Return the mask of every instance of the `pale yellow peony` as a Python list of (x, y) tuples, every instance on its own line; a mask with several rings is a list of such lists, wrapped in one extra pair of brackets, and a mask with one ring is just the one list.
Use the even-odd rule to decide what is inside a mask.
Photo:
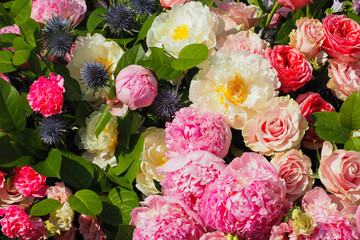
[[(72, 210), (70, 206), (65, 205), (64, 204), (62, 208), (57, 210), (54, 212), (50, 213), (50, 217), (48, 220), (50, 224), (48, 225), (51, 226), (55, 226), (57, 230), (56, 231), (55, 232), (56, 234), (58, 229), (59, 230), (63, 231), (67, 231), (71, 229), (73, 218), (74, 220), (74, 211)], [(50, 231), (53, 232), (54, 228), (55, 227), (53, 227), (49, 228)]]

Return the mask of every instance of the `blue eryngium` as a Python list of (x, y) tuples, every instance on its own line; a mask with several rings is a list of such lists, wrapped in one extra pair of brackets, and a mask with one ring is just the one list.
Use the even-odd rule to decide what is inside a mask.
[(51, 20), (47, 21), (45, 26), (43, 30), (43, 35), (45, 42), (45, 47), (50, 54), (54, 56), (59, 58), (64, 57), (68, 52), (69, 54), (76, 38), (76, 35), (72, 34), (72, 28), (70, 24), (67, 19), (63, 19), (55, 16), (53, 16)]
[(133, 0), (129, 2), (131, 2), (131, 5), (135, 12), (140, 15), (149, 15), (149, 16), (156, 12), (157, 6), (157, 2), (154, 0)]
[(353, 10), (356, 14), (360, 15), (360, 0), (353, 0)]
[(131, 9), (126, 5), (122, 3), (118, 4), (112, 4), (107, 10), (107, 11), (104, 16), (104, 21), (109, 28), (112, 33), (118, 35), (121, 31), (131, 32), (133, 29), (135, 19), (135, 15)]
[(40, 137), (40, 138), (45, 144), (50, 145), (56, 145), (60, 143), (65, 140), (66, 134), (68, 130), (68, 125), (67, 121), (63, 118), (57, 115), (55, 115), (43, 119), (40, 123), (40, 125), (38, 129), (38, 133)]
[(183, 103), (180, 98), (180, 97), (175, 89), (168, 87), (166, 87), (159, 90), (158, 94), (154, 100), (152, 105), (155, 113), (159, 118), (166, 121), (171, 122), (177, 111), (183, 107)]
[(87, 88), (96, 91), (109, 85), (108, 83), (111, 73), (111, 66), (105, 66), (107, 65), (100, 62), (95, 61), (93, 62), (85, 62), (82, 66), (81, 71), (80, 69), (81, 78), (82, 82), (86, 85)]

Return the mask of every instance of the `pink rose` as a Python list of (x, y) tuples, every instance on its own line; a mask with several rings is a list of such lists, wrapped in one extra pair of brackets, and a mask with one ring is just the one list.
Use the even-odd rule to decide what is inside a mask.
[(0, 189), (4, 187), (5, 183), (5, 176), (8, 175), (0, 170)]
[(41, 198), (45, 196), (47, 191), (48, 187), (45, 183), (46, 181), (46, 177), (39, 174), (30, 167), (32, 166), (24, 166), (22, 167), (18, 167), (14, 169), (14, 187), (22, 194), (29, 197), (36, 197)]
[(71, 190), (65, 186), (63, 182), (57, 182), (56, 181), (55, 186), (48, 187), (50, 188), (47, 191), (47, 198), (55, 199), (65, 205), (69, 205), (68, 200), (68, 196), (73, 194), (72, 193)]
[(84, 239), (85, 240), (103, 240), (107, 239), (105, 234), (102, 230), (100, 224), (100, 220), (99, 218), (95, 219), (92, 217), (85, 215), (81, 214), (78, 219), (79, 225), (79, 232), (83, 235)]
[(285, 183), (278, 176), (276, 168), (264, 157), (256, 153), (250, 152), (246, 152), (239, 158), (235, 158), (215, 181), (207, 187), (198, 205), (199, 212), (206, 225), (216, 230), (236, 235), (241, 239), (268, 239), (273, 225), (279, 224), (292, 204), (285, 199), (286, 191)]
[(32, 1), (32, 5), (31, 18), (35, 19), (38, 22), (45, 24), (45, 21), (49, 21), (53, 15), (64, 19), (68, 19), (75, 24), (79, 24), (84, 17), (87, 8), (85, 0), (38, 0), (36, 1)]
[(275, 157), (270, 162), (277, 165), (280, 167), (279, 174), (279, 178), (284, 180), (287, 188), (286, 193), (286, 198), (290, 201), (294, 201), (304, 195), (307, 191), (311, 190), (314, 180), (311, 176), (313, 173), (311, 167), (311, 160), (307, 156), (302, 154), (302, 152), (294, 149), (292, 149), (285, 153), (281, 153), (275, 154)]
[(311, 0), (275, 0), (281, 5), (287, 7), (293, 10), (302, 8), (309, 4), (314, 2)]
[(290, 229), (288, 224), (283, 222), (279, 224), (281, 225), (275, 226), (274, 225), (272, 229), (271, 230), (271, 235), (269, 239), (270, 240), (287, 240), (287, 233), (290, 232)]
[(356, 204), (360, 204), (360, 152), (341, 150), (337, 150), (331, 153), (330, 144), (329, 142), (325, 142), (322, 151), (322, 157), (320, 163), (319, 173), (320, 179), (328, 191), (342, 198), (347, 198)]
[(333, 93), (337, 98), (343, 101), (354, 92), (360, 90), (360, 61), (354, 62), (348, 62), (336, 59), (331, 59), (327, 61), (329, 61), (330, 65), (328, 72), (330, 80), (327, 84), (327, 86)]
[(244, 50), (251, 52), (251, 53), (262, 54), (268, 49), (268, 43), (260, 38), (257, 34), (252, 31), (241, 31), (234, 36), (228, 39), (224, 42), (224, 44), (223, 48), (231, 48), (237, 50), (237, 51)]
[(204, 223), (197, 213), (192, 210), (182, 202), (175, 198), (157, 195), (149, 195), (141, 204), (143, 207), (134, 208), (130, 214), (132, 219), (130, 224), (136, 227), (133, 234), (133, 240), (158, 239), (196, 240), (198, 240), (203, 234), (205, 230), (205, 226)]
[(356, 214), (356, 223), (358, 231), (359, 233), (360, 231), (360, 205), (357, 209)]
[(279, 90), (285, 93), (296, 90), (305, 85), (306, 83), (314, 78), (312, 74), (313, 69), (310, 63), (306, 59), (298, 50), (293, 47), (285, 45), (277, 45), (271, 50), (269, 50), (268, 57), (271, 63), (278, 73), (278, 76), (281, 83)]
[(211, 153), (204, 151), (196, 151), (188, 154), (185, 157), (181, 156), (168, 160), (163, 166), (157, 168), (158, 174), (165, 174), (165, 177), (161, 180), (162, 191), (165, 196), (170, 196), (178, 199), (182, 201), (192, 209), (196, 210), (196, 202), (200, 199), (204, 192), (206, 187), (216, 179), (221, 172), (226, 166), (224, 160)]
[(289, 45), (296, 48), (298, 50), (308, 59), (315, 58), (321, 51), (321, 47), (325, 39), (325, 36), (322, 24), (319, 20), (310, 18), (299, 18), (296, 22), (297, 29), (293, 31), (290, 35), (290, 41)]
[(325, 34), (326, 38), (322, 46), (325, 52), (330, 56), (338, 59), (342, 61), (358, 61), (360, 58), (360, 25), (356, 21), (349, 18), (345, 15), (339, 15), (329, 14), (322, 20)]
[(213, 232), (206, 233), (198, 240), (225, 240), (227, 239), (225, 233), (217, 231), (215, 231)]
[(245, 144), (251, 149), (261, 154), (270, 155), (276, 152), (281, 152), (293, 148), (298, 148), (308, 126), (306, 119), (302, 115), (298, 104), (293, 99), (289, 99), (289, 97), (276, 97), (278, 98), (271, 99), (259, 113), (254, 117), (247, 121), (243, 129), (242, 134), (243, 135)]
[(126, 67), (120, 71), (116, 78), (116, 91), (117, 97), (120, 101), (128, 106), (132, 110), (133, 110), (151, 105), (157, 94), (157, 82), (151, 71), (141, 66), (137, 65), (131, 65)]
[(174, 5), (178, 4), (182, 4), (187, 3), (192, 1), (190, 0), (160, 0), (160, 2), (161, 6), (167, 9), (171, 9)]

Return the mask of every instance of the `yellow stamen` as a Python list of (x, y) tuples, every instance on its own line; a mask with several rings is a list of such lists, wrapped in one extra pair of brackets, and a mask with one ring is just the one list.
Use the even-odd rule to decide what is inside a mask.
[(224, 84), (219, 85), (218, 84), (216, 89), (217, 95), (217, 96), (220, 100), (222, 104), (224, 104), (227, 109), (228, 109), (229, 103), (235, 105), (243, 103), (247, 98), (247, 90), (242, 78), (237, 75), (239, 74), (235, 73), (235, 79)]
[(107, 59), (100, 57), (98, 57), (96, 61), (102, 64), (104, 64), (107, 69), (109, 69), (109, 73), (112, 73), (113, 69), (112, 63)]
[(181, 40), (184, 39), (188, 39), (189, 37), (189, 29), (188, 25), (184, 24), (177, 26), (174, 30), (171, 36), (175, 41)]

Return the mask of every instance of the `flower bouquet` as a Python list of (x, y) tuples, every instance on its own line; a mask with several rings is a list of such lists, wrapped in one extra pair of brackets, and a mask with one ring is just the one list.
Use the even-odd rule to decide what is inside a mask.
[(360, 1), (316, 0), (250, 0), (246, 1), (220, 0), (15, 0), (0, 2), (0, 204), (1, 239), (37, 240), (41, 239), (130, 240), (234, 240), (238, 239), (279, 240), (331, 239), (344, 240), (360, 239)]

